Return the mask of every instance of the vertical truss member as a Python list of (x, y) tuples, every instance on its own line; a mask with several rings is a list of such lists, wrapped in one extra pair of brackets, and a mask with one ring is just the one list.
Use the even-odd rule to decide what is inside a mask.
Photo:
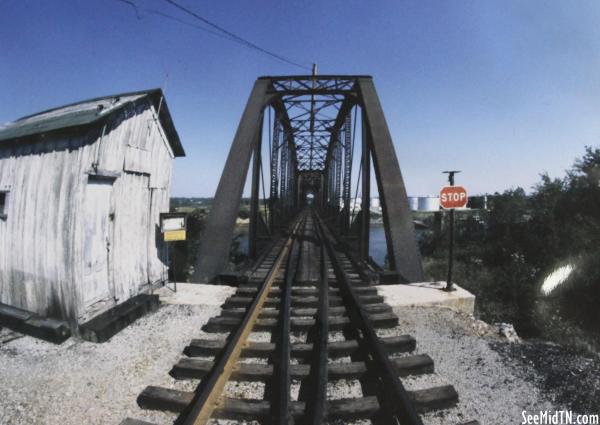
[[(269, 203), (271, 220), (266, 224), (259, 214), (251, 214), (251, 255), (258, 255), (267, 238), (274, 234), (275, 227), (283, 225), (305, 202), (306, 194), (312, 193), (318, 207), (332, 211), (334, 222), (342, 223), (341, 230), (346, 231), (350, 211), (352, 172), (352, 122), (350, 114), (354, 107), (360, 109), (362, 118), (363, 173), (363, 198), (369, 191), (364, 182), (370, 175), (372, 162), (381, 203), (390, 269), (396, 271), (402, 281), (411, 282), (423, 280), (423, 273), (405, 188), (391, 137), (371, 76), (303, 76), (261, 77), (256, 81), (236, 133), (201, 240), (193, 281), (200, 282), (212, 281), (227, 267), (233, 232), (245, 182), (253, 152), (256, 160), (260, 161), (259, 147), (261, 143), (265, 107), (272, 107), (276, 112), (270, 156), (271, 187)], [(368, 220), (364, 219), (356, 249), (363, 261), (368, 257)], [(258, 206), (259, 191), (253, 189), (251, 203)], [(253, 173), (253, 180), (257, 179), (261, 168), (256, 166)], [(370, 199), (363, 199), (367, 206)]]
[(353, 156), (352, 147), (352, 139), (351, 128), (352, 124), (351, 117), (351, 111), (349, 111), (345, 118), (343, 130), (344, 138), (344, 170), (343, 193), (344, 208), (343, 215), (343, 231), (345, 232), (349, 231), (351, 187), (351, 177)]
[(270, 196), (270, 200), (269, 204), (270, 208), (270, 226), (272, 230), (277, 222), (275, 216), (279, 214), (277, 210), (281, 207), (278, 202), (279, 164), (279, 158), (280, 142), (281, 128), (279, 120), (279, 115), (277, 112), (274, 118), (273, 129), (273, 133), (271, 145), (271, 154), (270, 159), (271, 163), (270, 174), (271, 179)]

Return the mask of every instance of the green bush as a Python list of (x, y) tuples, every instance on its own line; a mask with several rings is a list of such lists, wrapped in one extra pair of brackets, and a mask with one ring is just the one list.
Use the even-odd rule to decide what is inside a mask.
[[(600, 237), (600, 150), (587, 147), (582, 158), (577, 160), (563, 179), (553, 179), (544, 174), (529, 196), (521, 187), (489, 196), (488, 211), (481, 212), (479, 220), (469, 216), (456, 222), (456, 261), (454, 279), (478, 296), (478, 311), (484, 320), (513, 322), (522, 334), (547, 336), (560, 340), (569, 333), (568, 329), (576, 328), (595, 341), (600, 341), (597, 334), (600, 327), (600, 272), (597, 267)], [(443, 281), (446, 277), (447, 239), (428, 232), (420, 243), (425, 260), (424, 265), (429, 278)], [(548, 298), (541, 296), (540, 288), (545, 277), (558, 267), (570, 263), (576, 268), (564, 284)]]

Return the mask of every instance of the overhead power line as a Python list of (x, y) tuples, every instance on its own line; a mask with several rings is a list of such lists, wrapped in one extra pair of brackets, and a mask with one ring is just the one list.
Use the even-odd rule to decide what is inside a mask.
[(140, 20), (143, 18), (140, 15), (139, 10), (137, 6), (133, 1), (127, 0), (116, 0), (129, 5), (132, 6), (135, 11), (137, 19)]
[(179, 23), (188, 26), (198, 29), (226, 40), (233, 41), (232, 39), (224, 34), (210, 29), (200, 25), (189, 22), (179, 18), (154, 9), (144, 9), (145, 12), (159, 16)]
[(215, 29), (229, 36), (232, 40), (261, 52), (279, 60), (306, 70), (311, 70), (311, 68), (307, 66), (291, 60), (280, 55), (267, 50), (235, 34), (216, 24), (193, 11), (187, 8), (173, 0), (163, 0), (166, 2), (201, 21)]
[[(202, 16), (177, 2), (173, 0), (163, 0), (183, 12), (191, 16), (214, 29), (214, 30), (198, 25), (195, 25), (170, 15), (157, 10), (145, 9), (143, 11), (153, 14), (202, 30), (216, 36), (232, 41), (286, 63), (290, 65), (298, 67), (304, 70), (312, 70), (309, 66), (300, 63), (263, 48), (248, 40), (231, 32), (226, 29)], [(133, 7), (135, 11), (137, 19), (142, 19), (139, 8), (135, 2), (131, 0), (117, 0)]]

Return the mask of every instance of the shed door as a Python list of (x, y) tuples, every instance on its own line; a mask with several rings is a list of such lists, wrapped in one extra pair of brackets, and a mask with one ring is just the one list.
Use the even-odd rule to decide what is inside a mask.
[(84, 259), (83, 296), (84, 308), (96, 302), (111, 297), (109, 281), (109, 266), (108, 262), (110, 245), (110, 228), (109, 224), (110, 202), (112, 187), (112, 180), (94, 178), (90, 176), (87, 186), (84, 204)]

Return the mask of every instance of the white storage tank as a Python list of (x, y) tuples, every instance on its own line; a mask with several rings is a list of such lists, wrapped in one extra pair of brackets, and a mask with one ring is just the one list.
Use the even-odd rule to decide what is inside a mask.
[(417, 197), (408, 197), (409, 209), (412, 211), (418, 211), (419, 198)]
[(438, 211), (440, 208), (440, 201), (438, 196), (427, 196), (423, 197), (418, 197), (418, 211), (427, 212), (434, 211)]

